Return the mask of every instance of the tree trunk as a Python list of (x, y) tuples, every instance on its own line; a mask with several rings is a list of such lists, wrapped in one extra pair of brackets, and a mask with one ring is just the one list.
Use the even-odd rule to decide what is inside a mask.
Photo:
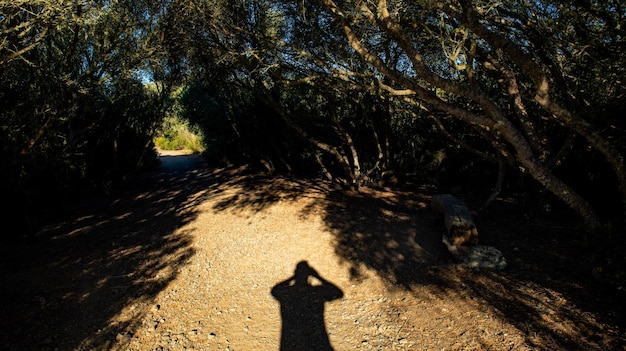
[(498, 156), (498, 173), (496, 183), (492, 192), (490, 196), (483, 206), (482, 210), (486, 209), (492, 202), (496, 200), (497, 196), (501, 193), (504, 181), (506, 170), (506, 158), (499, 153)]
[[(324, 142), (312, 136), (299, 126), (295, 124), (287, 117), (282, 109), (276, 101), (272, 97), (266, 89), (264, 96), (259, 96), (260, 100), (275, 111), (287, 126), (288, 126), (298, 134), (298, 136), (319, 150), (326, 152), (334, 158), (342, 168), (346, 178), (346, 181), (344, 185), (358, 188), (358, 183), (359, 179), (355, 177), (355, 173), (347, 156), (342, 153), (337, 147)], [(358, 158), (356, 160), (356, 166), (359, 167)], [(323, 171), (328, 172), (327, 168), (323, 167)], [(356, 152), (352, 145), (352, 150)], [(315, 159), (319, 163), (320, 159)], [(352, 142), (349, 138), (348, 142)]]
[[(577, 116), (569, 109), (556, 102), (551, 92), (552, 86), (544, 68), (522, 49), (508, 38), (491, 31), (479, 22), (479, 16), (474, 9), (472, 0), (462, 0), (463, 23), (485, 40), (493, 47), (500, 49), (526, 74), (533, 80), (536, 91), (534, 100), (557, 120), (584, 138), (597, 150), (603, 155), (612, 168), (618, 181), (625, 214), (626, 212), (626, 168), (622, 154), (592, 126), (585, 120)], [(552, 189), (562, 188), (555, 184), (548, 189), (562, 199), (582, 216), (587, 225), (591, 225), (593, 230), (597, 229), (599, 224), (598, 217), (584, 200), (571, 198), (568, 193), (562, 193), (568, 189), (558, 189), (556, 194)], [(535, 177), (541, 184), (554, 183), (543, 171), (538, 170), (540, 179)]]

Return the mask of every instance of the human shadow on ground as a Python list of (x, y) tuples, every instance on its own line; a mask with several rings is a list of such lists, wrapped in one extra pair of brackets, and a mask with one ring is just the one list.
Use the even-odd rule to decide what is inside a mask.
[(0, 349), (8, 351), (15, 350), (107, 350), (124, 349), (124, 343), (132, 338), (143, 316), (153, 307), (151, 302), (156, 295), (175, 279), (181, 267), (185, 265), (195, 253), (191, 245), (191, 229), (183, 232), (180, 228), (196, 218), (198, 205), (207, 193), (207, 184), (214, 183), (200, 156), (181, 156), (177, 157), (162, 157), (162, 169), (144, 174), (120, 195), (89, 200), (78, 205), (60, 222), (46, 226), (36, 236), (19, 243), (2, 244), (0, 262), (0, 307)]
[(343, 293), (341, 289), (325, 279), (305, 261), (301, 261), (297, 265), (293, 276), (279, 283), (272, 288), (271, 293), (280, 303), (282, 322), (280, 346), (280, 351), (303, 351), (307, 350), (326, 351), (333, 351), (326, 328), (324, 318), (325, 303), (342, 297)]
[[(571, 224), (534, 223), (521, 217), (513, 199), (499, 200), (492, 206), (498, 210), (490, 218), (476, 215), (481, 244), (493, 246), (502, 251), (509, 264), (504, 271), (496, 272), (462, 269), (455, 265), (441, 240), (445, 228), (442, 216), (429, 209), (430, 198), (435, 190), (427, 187), (406, 189), (364, 188), (357, 192), (338, 189), (323, 181), (265, 174), (246, 168), (224, 170), (228, 175), (219, 190), (224, 196), (215, 207), (214, 211), (263, 210), (278, 202), (307, 198), (311, 203), (302, 211), (301, 216), (319, 215), (334, 237), (336, 253), (340, 260), (349, 265), (352, 278), (356, 281), (367, 278), (365, 271), (375, 271), (391, 289), (404, 290), (422, 300), (429, 300), (420, 287), (427, 287), (430, 295), (449, 297), (477, 308), (489, 307), (496, 316), (519, 330), (528, 346), (543, 349), (614, 349), (625, 342), (625, 321), (619, 318), (624, 309), (621, 295), (606, 290), (594, 282), (585, 265), (586, 250), (580, 230)], [(480, 207), (480, 203), (468, 201), (469, 209)]]

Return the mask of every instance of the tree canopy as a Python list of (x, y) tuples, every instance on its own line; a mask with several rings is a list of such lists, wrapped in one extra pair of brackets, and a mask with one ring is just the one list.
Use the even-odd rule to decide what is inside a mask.
[[(596, 232), (608, 221), (623, 220), (626, 209), (626, 173), (624, 166), (624, 39), (626, 8), (618, 1), (575, 0), (571, 1), (481, 0), (436, 1), (228, 0), (116, 1), (81, 2), (60, 0), (40, 1), (0, 1), (0, 99), (2, 103), (1, 153), (3, 189), (22, 211), (55, 194), (75, 191), (76, 185), (120, 188), (144, 163), (153, 134), (173, 103), (173, 89), (179, 89), (178, 113), (201, 129), (207, 141), (207, 157), (217, 162), (260, 162), (270, 171), (287, 171), (319, 174), (350, 188), (390, 181), (442, 182), (488, 189), (482, 194), (486, 203), (523, 180), (523, 190), (538, 195), (544, 210), (559, 202), (577, 213), (588, 228)], [(146, 81), (151, 81), (156, 89), (146, 89)]]

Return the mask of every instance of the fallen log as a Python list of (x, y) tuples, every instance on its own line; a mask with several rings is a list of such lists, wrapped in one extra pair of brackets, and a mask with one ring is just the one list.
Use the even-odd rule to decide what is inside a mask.
[(444, 242), (448, 246), (452, 246), (456, 248), (463, 246), (475, 246), (478, 242), (478, 232), (469, 210), (465, 205), (463, 201), (449, 194), (433, 195), (431, 202), (431, 207), (437, 211), (443, 213), (445, 225), (447, 230), (447, 237), (444, 237)]
[(465, 266), (475, 269), (482, 269), (501, 270), (506, 267), (506, 261), (502, 253), (494, 247), (481, 245), (477, 245), (478, 241), (478, 232), (469, 210), (466, 206), (463, 201), (449, 194), (434, 195), (431, 200), (431, 207), (436, 211), (443, 213), (447, 233), (443, 235), (442, 240), (456, 261)]

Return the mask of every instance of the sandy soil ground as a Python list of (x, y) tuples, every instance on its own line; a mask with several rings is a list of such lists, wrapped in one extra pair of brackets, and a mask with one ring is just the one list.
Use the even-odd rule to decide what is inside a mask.
[(507, 256), (508, 267), (501, 272), (474, 271), (454, 265), (442, 244), (443, 222), (429, 207), (429, 189), (406, 191), (387, 189), (365, 189), (359, 193), (346, 193), (322, 182), (268, 175), (248, 167), (209, 168), (199, 156), (161, 153), (162, 169), (145, 175), (132, 189), (119, 196), (90, 200), (75, 208), (67, 218), (44, 228), (36, 237), (2, 247), (0, 350), (436, 350), (624, 350), (624, 332), (620, 325), (623, 301), (594, 284), (580, 266), (584, 252), (571, 227), (534, 223), (504, 211), (494, 219), (477, 219), (482, 242), (499, 248)]

